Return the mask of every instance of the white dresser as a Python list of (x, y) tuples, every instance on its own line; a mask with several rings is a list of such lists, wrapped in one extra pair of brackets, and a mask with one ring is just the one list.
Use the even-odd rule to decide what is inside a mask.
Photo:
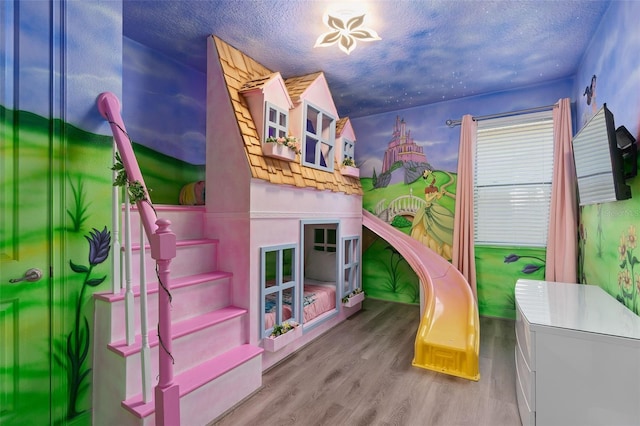
[(640, 318), (597, 286), (526, 280), (518, 280), (515, 291), (517, 317), (516, 322), (517, 344), (515, 350), (517, 377), (516, 383), (517, 399), (523, 426), (577, 426), (600, 425), (607, 426), (640, 425)]

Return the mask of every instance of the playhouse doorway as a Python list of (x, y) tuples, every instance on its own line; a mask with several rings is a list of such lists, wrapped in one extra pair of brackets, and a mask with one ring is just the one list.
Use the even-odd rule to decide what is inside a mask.
[(338, 220), (320, 220), (318, 221), (302, 221), (301, 228), (301, 257), (302, 282), (301, 301), (300, 305), (303, 312), (300, 316), (305, 329), (312, 328), (338, 313), (340, 290), (339, 260), (340, 256), (340, 225)]

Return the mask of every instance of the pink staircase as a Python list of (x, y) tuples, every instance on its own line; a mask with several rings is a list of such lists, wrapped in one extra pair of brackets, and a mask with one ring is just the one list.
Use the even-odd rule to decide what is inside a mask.
[[(262, 373), (261, 358), (262, 348), (247, 344), (248, 315), (246, 310), (232, 305), (230, 298), (233, 274), (218, 270), (216, 262), (219, 242), (203, 238), (204, 209), (199, 207), (156, 206), (158, 216), (171, 221), (171, 228), (177, 237), (177, 254), (171, 265), (172, 325), (173, 338), (174, 382), (178, 384), (180, 396), (180, 417), (184, 425), (203, 425), (213, 420), (260, 387)], [(140, 318), (135, 319), (137, 336), (133, 345), (127, 345), (125, 337), (125, 311), (124, 294), (102, 293), (95, 295), (94, 414), (94, 425), (156, 425), (154, 400), (144, 403), (142, 396)], [(158, 377), (158, 358), (159, 344), (155, 327), (158, 321), (157, 300), (159, 290), (154, 271), (147, 270), (150, 332), (152, 378)], [(139, 265), (140, 243), (134, 239), (131, 244), (134, 250), (134, 277), (139, 276), (135, 265)], [(132, 213), (132, 229), (138, 229), (138, 218), (135, 209)], [(136, 308), (139, 302), (139, 292), (137, 284), (134, 288)], [(148, 270), (154, 265), (147, 249)]]
[[(114, 155), (121, 160), (120, 172), (114, 170), (114, 181), (120, 182), (116, 175), (123, 176), (128, 191), (132, 187), (138, 195), (133, 211), (126, 206), (120, 212), (118, 190), (114, 189), (113, 206), (112, 292), (95, 295), (93, 375), (93, 425), (156, 425), (160, 426), (205, 425), (242, 400), (261, 386), (263, 349), (247, 343), (249, 326), (247, 311), (233, 305), (231, 297), (234, 276), (230, 273), (217, 270), (218, 241), (205, 238), (205, 209), (197, 207), (153, 206), (120, 113), (120, 103), (114, 94), (106, 92), (97, 97), (98, 110), (111, 126), (115, 142)], [(120, 229), (125, 230), (120, 239)]]

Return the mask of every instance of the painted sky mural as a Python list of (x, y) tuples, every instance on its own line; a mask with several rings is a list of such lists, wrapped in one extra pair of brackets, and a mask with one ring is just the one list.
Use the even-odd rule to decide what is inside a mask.
[[(113, 42), (122, 40), (122, 31), (120, 5), (116, 2), (75, 2), (73, 7), (66, 8), (67, 22), (83, 22), (84, 25), (66, 25), (65, 46), (67, 54), (65, 81), (68, 90), (73, 90), (77, 102), (66, 103), (64, 112), (66, 117), (55, 116), (84, 129), (99, 129), (100, 133), (110, 134), (110, 129), (96, 109), (94, 114), (87, 114), (86, 104), (94, 104), (98, 94), (106, 90), (120, 92), (122, 71), (120, 66), (121, 60), (114, 60), (112, 53), (121, 53), (112, 49)], [(41, 37), (43, 31), (47, 31), (49, 19), (46, 8), (32, 7), (20, 7), (20, 45), (29, 47), (20, 49), (20, 61), (26, 65), (20, 70), (20, 102), (19, 109), (46, 117), (50, 116), (50, 106), (46, 100), (50, 90), (49, 81), (49, 58), (40, 53), (50, 51), (50, 43), (47, 37)], [(8, 43), (0, 43), (0, 66), (10, 71), (14, 66), (14, 46)], [(0, 102), (4, 105), (12, 105), (12, 88), (0, 87)], [(87, 54), (84, 52), (95, 52), (97, 48), (104, 50), (98, 54)], [(100, 76), (95, 73), (96, 68), (101, 70)], [(54, 32), (59, 32), (60, 28), (55, 28)], [(58, 109), (54, 113), (62, 113)]]

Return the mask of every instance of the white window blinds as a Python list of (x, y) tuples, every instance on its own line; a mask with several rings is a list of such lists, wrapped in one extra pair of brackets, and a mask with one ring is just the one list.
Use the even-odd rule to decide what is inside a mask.
[(513, 245), (534, 247), (546, 246), (553, 165), (553, 130), (552, 111), (535, 113), (480, 121), (478, 124), (474, 180), (474, 228), (476, 245)]

